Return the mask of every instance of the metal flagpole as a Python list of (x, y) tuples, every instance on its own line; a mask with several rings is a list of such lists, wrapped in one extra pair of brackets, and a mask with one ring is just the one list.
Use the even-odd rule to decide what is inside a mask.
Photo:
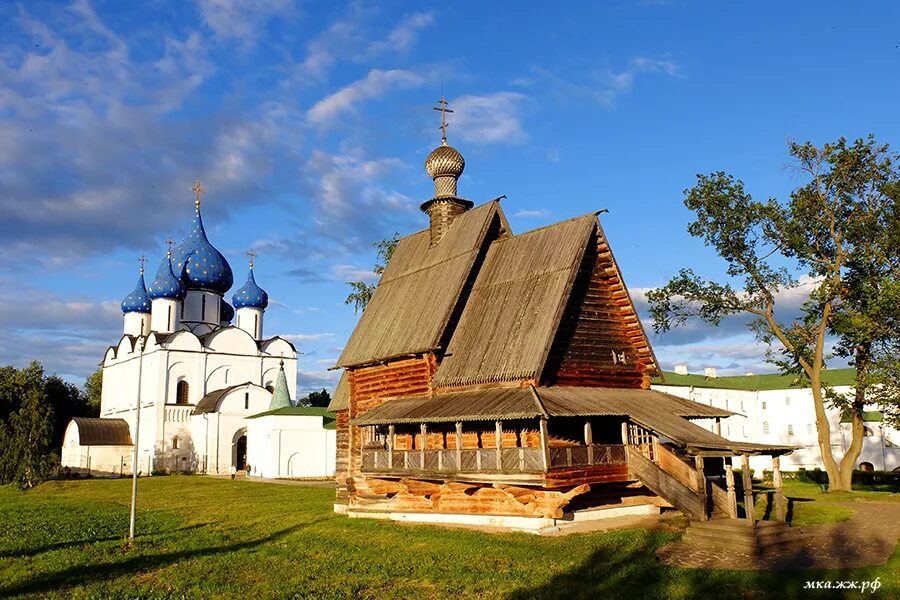
[(136, 531), (135, 530), (136, 508), (139, 453), (139, 442), (142, 382), (142, 364), (144, 345), (144, 341), (142, 337), (138, 340), (140, 354), (139, 359), (137, 393), (135, 424), (135, 433), (133, 441), (134, 446), (132, 468), (132, 486), (130, 516), (129, 540), (134, 540)]

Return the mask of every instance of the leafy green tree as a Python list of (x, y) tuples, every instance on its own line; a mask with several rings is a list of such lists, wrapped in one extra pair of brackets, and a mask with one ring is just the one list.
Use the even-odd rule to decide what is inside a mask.
[(54, 446), (54, 413), (47, 396), (43, 368), (35, 361), (23, 369), (8, 367), (0, 368), (0, 401), (3, 407), (3, 419), (0, 423), (0, 483), (13, 483), (22, 487), (32, 487), (47, 477), (56, 461)]
[[(350, 304), (354, 305), (354, 312), (358, 312), (363, 311), (371, 299), (378, 284), (356, 281), (347, 283), (353, 289), (345, 300), (345, 304)], [(399, 233), (395, 232), (391, 238), (378, 241), (373, 244), (377, 254), (377, 260), (373, 270), (378, 277), (382, 275), (395, 250), (400, 238)]]
[(99, 416), (101, 404), (102, 386), (102, 367), (99, 368), (87, 378), (84, 385), (84, 389), (86, 406), (90, 414), (85, 416)]
[(323, 388), (321, 391), (312, 392), (306, 397), (300, 400), (299, 404), (305, 406), (326, 408), (331, 402), (331, 397), (327, 390)]
[[(700, 278), (689, 269), (683, 269), (663, 287), (648, 294), (655, 330), (665, 331), (694, 317), (716, 326), (728, 315), (751, 314), (751, 330), (770, 347), (770, 359), (785, 371), (797, 373), (810, 384), (814, 401), (820, 450), (832, 490), (850, 490), (852, 471), (863, 443), (862, 409), (866, 399), (896, 400), (896, 379), (891, 382), (886, 375), (894, 365), (900, 332), (898, 326), (898, 226), (900, 190), (895, 155), (871, 137), (848, 144), (845, 138), (819, 148), (810, 143), (789, 143), (789, 153), (808, 182), (794, 190), (786, 201), (757, 201), (744, 191), (743, 183), (722, 172), (697, 176), (697, 185), (685, 191), (685, 206), (697, 215), (687, 229), (692, 236), (703, 239), (727, 264), (725, 283)], [(855, 391), (850, 397), (841, 397), (822, 384), (821, 376), (828, 359), (827, 345), (830, 338), (837, 341), (836, 353), (849, 358), (857, 372)], [(812, 277), (800, 319), (788, 323), (778, 320), (775, 311), (778, 292), (797, 286), (800, 272)], [(840, 463), (832, 454), (826, 405), (838, 406), (851, 418), (852, 442)]]

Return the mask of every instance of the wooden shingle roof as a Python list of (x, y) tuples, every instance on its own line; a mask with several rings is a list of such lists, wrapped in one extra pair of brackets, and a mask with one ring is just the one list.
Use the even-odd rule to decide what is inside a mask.
[(437, 245), (431, 247), (429, 231), (425, 230), (401, 239), (370, 301), (337, 362), (337, 366), (344, 368), (364, 365), (395, 357), (431, 351), (438, 347), (479, 254), (490, 241), (488, 234), (492, 227), (506, 234), (509, 228), (498, 202), (492, 201), (464, 213), (456, 218), (449, 230)]
[(327, 409), (332, 412), (342, 410), (347, 410), (349, 407), (349, 385), (347, 371), (343, 371)]
[(552, 343), (583, 255), (597, 224), (596, 216), (592, 213), (494, 242), (489, 250), (443, 360), (435, 375), (435, 386), (442, 387), (534, 378), (541, 371)]

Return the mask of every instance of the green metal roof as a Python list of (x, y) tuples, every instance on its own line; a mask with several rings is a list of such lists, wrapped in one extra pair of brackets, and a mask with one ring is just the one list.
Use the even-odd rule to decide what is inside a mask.
[(282, 360), (279, 372), (275, 384), (272, 398), (269, 407), (270, 411), (282, 408), (291, 407), (291, 401), (288, 389), (286, 377), (284, 370), (284, 364)]
[(269, 416), (319, 416), (323, 417), (323, 425), (325, 429), (335, 429), (335, 415), (325, 408), (302, 406), (291, 406), (287, 407), (283, 407), (249, 416), (247, 418), (251, 419)]
[[(863, 411), (863, 422), (882, 422), (884, 419), (884, 414), (880, 411)], [(846, 414), (842, 416), (841, 421), (843, 423), (849, 423), (851, 420), (850, 416)]]
[[(708, 378), (700, 374), (681, 375), (666, 371), (663, 378), (653, 378), (653, 385), (692, 386), (702, 388), (729, 389), (752, 391), (761, 391), (807, 387), (807, 383), (801, 383), (797, 375), (776, 373), (755, 375), (727, 376), (712, 378)], [(822, 377), (824, 384), (835, 386), (850, 385), (855, 384), (855, 370), (851, 368), (824, 370)]]

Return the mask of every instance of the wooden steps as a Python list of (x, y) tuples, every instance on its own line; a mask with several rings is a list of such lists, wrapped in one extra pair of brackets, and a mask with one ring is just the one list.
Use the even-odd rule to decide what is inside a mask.
[(791, 529), (785, 522), (762, 521), (752, 525), (741, 519), (716, 519), (704, 522), (692, 522), (682, 538), (683, 543), (703, 548), (751, 554), (761, 554), (771, 547), (783, 545), (799, 539), (801, 535), (799, 531)]

